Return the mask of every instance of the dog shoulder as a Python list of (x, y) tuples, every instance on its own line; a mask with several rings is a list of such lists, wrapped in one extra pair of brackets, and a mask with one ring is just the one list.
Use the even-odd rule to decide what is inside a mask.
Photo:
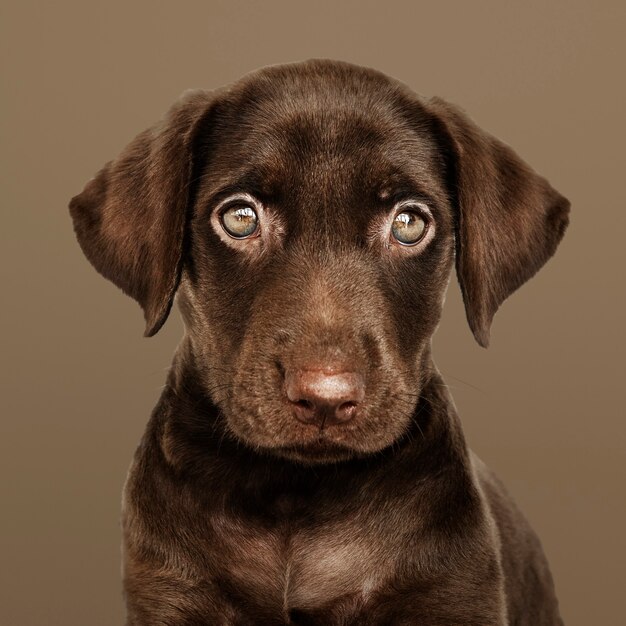
[(485, 497), (486, 503), (495, 522), (500, 546), (500, 558), (504, 575), (509, 618), (519, 617), (521, 624), (561, 624), (553, 582), (540, 540), (504, 485), (490, 468), (472, 452), (472, 462), (479, 485)]

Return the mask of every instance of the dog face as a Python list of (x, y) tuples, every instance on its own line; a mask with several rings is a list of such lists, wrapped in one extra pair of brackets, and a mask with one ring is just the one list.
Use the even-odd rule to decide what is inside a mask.
[(99, 270), (142, 304), (151, 336), (164, 322), (176, 292), (185, 324), (190, 358), (228, 433), (256, 449), (306, 463), (330, 462), (375, 453), (396, 442), (420, 420), (415, 411), (421, 388), (430, 375), (430, 340), (437, 326), (454, 258), (470, 325), (480, 345), (487, 345), (489, 324), (500, 303), (551, 257), (567, 225), (568, 203), (506, 146), (479, 129), (457, 109), (440, 100), (423, 101), (399, 83), (376, 72), (341, 63), (314, 61), (262, 70), (219, 92), (188, 94), (159, 125), (138, 136), (118, 159), (108, 164), (70, 205), (82, 249)]

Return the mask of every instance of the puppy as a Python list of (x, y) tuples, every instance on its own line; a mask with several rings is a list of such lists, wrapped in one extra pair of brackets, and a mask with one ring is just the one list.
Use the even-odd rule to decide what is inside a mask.
[(317, 60), (259, 70), (224, 90), (188, 92), (158, 124), (137, 136), (116, 160), (110, 161), (69, 205), (79, 243), (94, 267), (142, 305), (149, 337), (165, 323), (175, 295), (186, 327), (164, 390), (137, 451), (125, 486), (122, 511), (124, 585), (129, 625), (296, 625), (547, 626), (561, 624), (551, 578), (539, 541), (496, 478), (467, 447), (454, 406), (430, 353), (453, 263), (461, 287), (469, 324), (480, 346), (488, 346), (490, 322), (502, 301), (535, 273), (555, 251), (568, 223), (569, 203), (504, 144), (478, 128), (460, 109), (437, 98), (426, 100), (381, 73), (344, 63)]

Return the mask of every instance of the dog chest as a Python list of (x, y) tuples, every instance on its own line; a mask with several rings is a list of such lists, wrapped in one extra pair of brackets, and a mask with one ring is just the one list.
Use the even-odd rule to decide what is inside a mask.
[(287, 522), (281, 526), (263, 531), (238, 522), (221, 520), (215, 528), (220, 548), (217, 567), (228, 579), (233, 588), (246, 590), (246, 595), (261, 605), (281, 606), (283, 610), (312, 610), (326, 605), (336, 598), (338, 602), (350, 598), (365, 603), (372, 593), (389, 578), (394, 568), (391, 550), (370, 532), (353, 521), (338, 522), (306, 529), (294, 529)]

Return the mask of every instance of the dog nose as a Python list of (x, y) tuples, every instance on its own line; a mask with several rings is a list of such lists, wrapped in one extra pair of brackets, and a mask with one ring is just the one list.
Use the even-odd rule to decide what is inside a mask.
[(356, 372), (347, 372), (331, 373), (327, 370), (321, 369), (297, 369), (285, 371), (285, 385), (287, 397), (291, 404), (298, 420), (307, 424), (314, 424), (320, 426), (346, 423), (354, 417), (358, 404), (362, 402), (365, 394), (365, 385), (362, 375)]

